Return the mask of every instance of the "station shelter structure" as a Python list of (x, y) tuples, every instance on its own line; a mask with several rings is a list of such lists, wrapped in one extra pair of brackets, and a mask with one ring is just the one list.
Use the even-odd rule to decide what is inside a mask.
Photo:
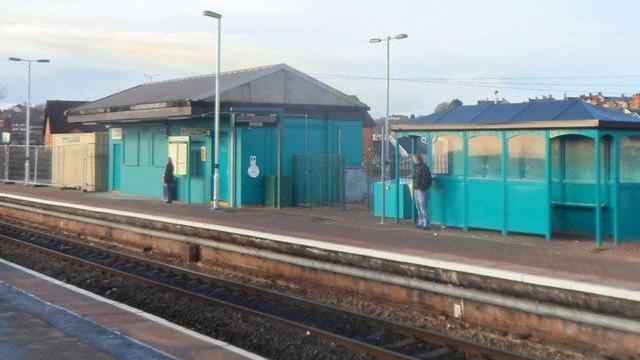
[[(221, 95), (220, 150), (221, 201), (228, 206), (242, 206), (266, 203), (275, 206), (305, 203), (305, 196), (344, 196), (344, 167), (363, 165), (363, 128), (373, 121), (368, 113), (369, 107), (355, 96), (347, 95), (285, 64), (222, 73), (220, 79)], [(103, 123), (109, 125), (109, 190), (118, 192), (161, 198), (163, 191), (162, 179), (168, 156), (172, 158), (177, 186), (177, 199), (184, 202), (207, 203), (212, 200), (213, 176), (214, 74), (146, 83), (69, 110), (67, 114), (70, 123)], [(317, 167), (327, 168), (318, 175)]]
[[(605, 237), (612, 237), (615, 243), (640, 239), (640, 222), (637, 218), (636, 207), (640, 200), (640, 118), (590, 104), (580, 100), (532, 100), (524, 103), (462, 106), (392, 126), (398, 137), (409, 137), (413, 143), (421, 142), (428, 145), (424, 156), (434, 176), (430, 197), (429, 209), (433, 223), (466, 229), (473, 228), (499, 230), (505, 235), (511, 232), (543, 235), (550, 241), (555, 234), (563, 233), (592, 235), (599, 247)], [(400, 196), (400, 190), (390, 196)], [(399, 184), (400, 176), (395, 180)]]

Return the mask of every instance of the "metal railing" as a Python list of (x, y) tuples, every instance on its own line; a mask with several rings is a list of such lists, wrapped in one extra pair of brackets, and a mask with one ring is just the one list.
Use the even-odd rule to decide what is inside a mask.
[(331, 154), (318, 154), (316, 155), (294, 155), (294, 176), (293, 180), (294, 190), (294, 202), (295, 206), (309, 207), (338, 207), (345, 208), (345, 160), (343, 155)]
[(23, 183), (31, 185), (49, 186), (69, 188), (75, 188), (87, 191), (101, 191), (106, 190), (108, 182), (108, 146), (104, 144), (71, 144), (56, 146), (28, 145), (29, 169), (28, 176), (25, 176), (27, 155), (26, 145), (0, 145), (0, 181), (7, 182)]

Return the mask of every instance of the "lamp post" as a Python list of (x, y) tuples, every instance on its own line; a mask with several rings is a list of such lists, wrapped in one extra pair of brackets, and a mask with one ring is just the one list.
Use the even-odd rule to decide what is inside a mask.
[(30, 140), (30, 84), (31, 74), (30, 76), (31, 64), (32, 62), (43, 63), (47, 63), (51, 62), (47, 59), (23, 59), (15, 57), (10, 57), (9, 61), (23, 62), (27, 62), (27, 94), (26, 117), (26, 128), (25, 151), (25, 179), (24, 181), (26, 185), (29, 181), (30, 159), (30, 154), (29, 150)]
[[(408, 37), (408, 35), (403, 33), (392, 37), (388, 36), (385, 38), (373, 38), (368, 41), (371, 43), (377, 43), (386, 42), (386, 48), (386, 105), (385, 118), (382, 131), (381, 148), (381, 202), (382, 208), (380, 224), (383, 225), (385, 222), (385, 191), (386, 193), (385, 184), (385, 178), (387, 170), (387, 154), (389, 146), (389, 106), (390, 88), (389, 84), (390, 70), (390, 41), (404, 39)], [(397, 141), (395, 146), (398, 146)]]
[(215, 105), (214, 136), (214, 156), (213, 197), (213, 209), (217, 210), (220, 209), (219, 203), (220, 185), (219, 160), (219, 138), (220, 116), (220, 83), (221, 61), (221, 14), (210, 11), (204, 11), (203, 15), (217, 19), (217, 66), (215, 80)]

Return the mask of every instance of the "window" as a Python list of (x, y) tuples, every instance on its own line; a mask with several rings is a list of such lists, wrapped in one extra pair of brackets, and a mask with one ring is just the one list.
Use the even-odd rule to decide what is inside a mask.
[(482, 135), (473, 137), (469, 141), (468, 175), (470, 177), (489, 178), (499, 178), (501, 175), (501, 169), (502, 139), (492, 136)]
[(539, 136), (525, 135), (519, 135), (509, 139), (509, 179), (543, 180), (545, 173), (545, 139)]
[(150, 134), (146, 133), (141, 133), (139, 140), (139, 166), (144, 167), (148, 167), (150, 164), (151, 147), (150, 138)]
[(582, 182), (584, 181), (591, 182), (595, 180), (595, 170), (594, 163), (595, 159), (594, 154), (594, 141), (593, 139), (581, 136), (568, 135), (563, 137), (565, 149), (564, 148), (565, 164), (565, 180), (569, 181)]
[(139, 133), (127, 133), (124, 137), (124, 164), (128, 166), (138, 166), (139, 146)]
[(171, 158), (174, 165), (174, 174), (178, 176), (187, 175), (188, 163), (188, 142), (174, 142), (169, 144), (168, 149), (168, 156)]
[(161, 167), (163, 168), (166, 164), (168, 151), (167, 147), (166, 138), (166, 134), (158, 132), (153, 134), (153, 146), (152, 150), (153, 156), (153, 167)]
[(640, 136), (630, 136), (623, 139), (621, 144), (620, 165), (620, 181), (624, 183), (640, 183), (640, 160)]
[(457, 176), (461, 176), (463, 173), (462, 165), (463, 167), (462, 139), (457, 136), (439, 136), (433, 140), (433, 154), (432, 173), (436, 174)]

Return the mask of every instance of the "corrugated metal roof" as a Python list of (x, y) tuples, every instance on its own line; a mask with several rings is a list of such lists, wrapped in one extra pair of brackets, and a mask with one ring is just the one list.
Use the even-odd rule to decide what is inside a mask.
[[(186, 100), (199, 101), (212, 101), (214, 97), (215, 74), (203, 75), (141, 84), (136, 86), (70, 110), (70, 113), (77, 114), (87, 110), (116, 108), (137, 105), (161, 103)], [(354, 96), (347, 95), (285, 64), (266, 66), (221, 73), (220, 83), (221, 101), (225, 101), (225, 92), (238, 88), (251, 82), (282, 71), (286, 72), (311, 83), (315, 86), (331, 93), (336, 96), (336, 106), (344, 106), (368, 108), (366, 104), (362, 103)], [(252, 102), (249, 94), (246, 99), (240, 99), (248, 103)], [(312, 97), (307, 105), (314, 105)], [(234, 94), (234, 100), (237, 100), (238, 95)]]
[(418, 117), (410, 121), (403, 122), (403, 129), (409, 128), (413, 125), (462, 124), (506, 124), (529, 123), (548, 121), (567, 121), (596, 120), (613, 122), (640, 123), (637, 119), (632, 116), (613, 110), (590, 104), (580, 100), (547, 100), (543, 101), (532, 101), (524, 103), (479, 105), (461, 106), (456, 108), (422, 117)]

